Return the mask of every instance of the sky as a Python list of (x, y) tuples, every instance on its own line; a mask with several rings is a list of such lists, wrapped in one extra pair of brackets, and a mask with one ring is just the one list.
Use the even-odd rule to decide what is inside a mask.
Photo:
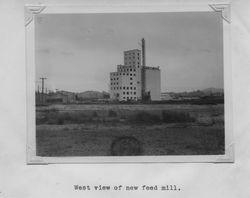
[(35, 16), (35, 53), (36, 75), (36, 86), (41, 86), (41, 82), (40, 77), (46, 77), (45, 86), (48, 90), (64, 90), (76, 92), (81, 92), (89, 90), (100, 91), (109, 91), (109, 73), (115, 71), (118, 64), (123, 64), (123, 51), (141, 48), (139, 44), (141, 39), (145, 37), (146, 45), (146, 66), (160, 66), (161, 72), (161, 92), (180, 92), (185, 91), (200, 90), (211, 87), (216, 88), (223, 88), (223, 34), (221, 13), (215, 12), (185, 12), (173, 13), (169, 12), (167, 13), (119, 13), (69, 14), (40, 14)]

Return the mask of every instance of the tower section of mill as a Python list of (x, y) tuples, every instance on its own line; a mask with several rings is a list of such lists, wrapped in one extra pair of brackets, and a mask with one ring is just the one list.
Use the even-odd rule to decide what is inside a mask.
[(139, 101), (137, 100), (144, 101), (155, 101), (160, 100), (160, 92), (161, 87), (160, 78), (160, 67), (152, 67), (146, 66), (145, 41), (146, 40), (142, 39), (142, 50), (136, 49), (124, 51), (124, 65), (117, 65), (117, 72), (110, 72), (110, 95), (112, 100), (125, 101)]

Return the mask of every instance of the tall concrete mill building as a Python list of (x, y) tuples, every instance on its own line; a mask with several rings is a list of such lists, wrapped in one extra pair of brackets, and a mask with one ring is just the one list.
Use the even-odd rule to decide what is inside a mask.
[(124, 51), (124, 65), (117, 65), (117, 72), (110, 72), (110, 96), (112, 100), (126, 101), (131, 100), (154, 101), (161, 100), (161, 73), (159, 67), (152, 67), (146, 66), (145, 41), (146, 40), (142, 39), (142, 50), (136, 49)]
[(131, 100), (138, 101), (136, 100), (149, 101), (155, 101), (160, 100), (161, 90), (161, 78), (160, 71), (159, 67), (152, 67), (146, 66), (145, 44), (145, 40), (142, 38), (142, 50), (136, 49), (124, 51), (124, 65), (117, 65), (117, 72), (110, 72), (110, 96), (112, 100), (126, 101)]

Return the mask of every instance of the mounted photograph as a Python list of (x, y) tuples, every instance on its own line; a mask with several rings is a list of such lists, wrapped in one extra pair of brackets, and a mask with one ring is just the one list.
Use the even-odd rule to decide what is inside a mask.
[(231, 119), (230, 88), (230, 67), (225, 66), (228, 62), (225, 49), (228, 34), (227, 30), (230, 20), (226, 9), (206, 4), (205, 10), (201, 8), (187, 11), (135, 11), (127, 12), (122, 10), (118, 12), (107, 11), (101, 12), (76, 12), (70, 7), (67, 12), (43, 6), (28, 8), (29, 16), (26, 20), (27, 51), (28, 57), (28, 81), (28, 118), (30, 127), (28, 133), (28, 161), (32, 163), (83, 162), (199, 162), (229, 162), (233, 161), (231, 148), (227, 146), (231, 141), (231, 126), (226, 121)]

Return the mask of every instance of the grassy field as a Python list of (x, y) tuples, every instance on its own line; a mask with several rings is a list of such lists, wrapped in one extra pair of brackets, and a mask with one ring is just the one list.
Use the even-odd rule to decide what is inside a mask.
[(172, 105), (165, 104), (143, 105), (130, 105), (126, 104), (120, 105), (115, 105), (55, 105), (51, 106), (37, 107), (36, 112), (36, 125), (37, 155), (42, 156), (99, 156), (122, 155), (187, 155), (220, 154), (224, 153), (224, 105)]

